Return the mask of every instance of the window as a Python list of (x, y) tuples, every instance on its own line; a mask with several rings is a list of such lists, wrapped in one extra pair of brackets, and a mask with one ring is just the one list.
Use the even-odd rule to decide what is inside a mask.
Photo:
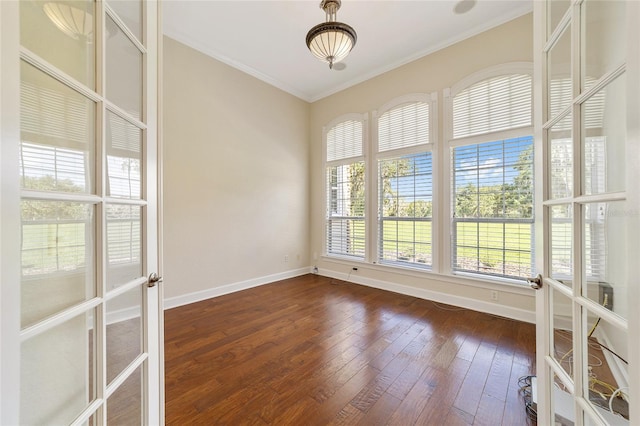
[(408, 101), (404, 98), (384, 109), (377, 122), (378, 136), (378, 153), (377, 158), (378, 180), (378, 262), (398, 265), (432, 267), (432, 213), (433, 209), (432, 158), (430, 143), (430, 99), (423, 95), (411, 96), (420, 99)]
[(340, 255), (357, 257), (363, 259), (365, 255), (365, 167), (363, 149), (366, 119), (362, 116), (353, 114), (337, 120), (336, 124), (330, 125), (324, 136), (326, 147), (326, 186), (327, 190), (326, 199), (326, 253), (330, 255)]
[(530, 277), (533, 272), (534, 252), (533, 158), (532, 99), (532, 82), (529, 66), (516, 65), (498, 67), (470, 77), (452, 89), (450, 102), (451, 128), (449, 147), (451, 174), (451, 268), (453, 272), (464, 272), (519, 279)]
[(533, 208), (533, 138), (529, 136), (520, 138), (462, 146), (453, 149), (452, 157), (453, 215), (452, 226), (453, 256), (452, 263), (454, 271), (464, 271), (520, 278), (532, 276), (532, 252), (534, 231)]
[[(56, 273), (72, 273), (85, 270), (93, 257), (93, 253), (87, 253), (87, 245), (93, 233), (93, 207), (82, 203), (71, 203), (24, 200), (21, 205), (22, 227), (22, 277)], [(89, 154), (85, 151), (59, 146), (43, 145), (24, 140), (20, 143), (19, 158), (20, 174), (23, 188), (36, 191), (85, 192), (89, 185), (85, 177)], [(23, 136), (36, 139), (30, 132), (23, 131)], [(74, 145), (72, 140), (68, 145)]]
[(21, 261), (23, 277), (32, 277), (55, 273), (72, 273), (83, 272), (87, 269), (91, 270), (94, 257), (91, 240), (94, 232), (95, 223), (93, 206), (89, 204), (34, 200), (23, 200), (21, 205), (22, 223)]
[[(88, 194), (96, 191), (93, 179), (95, 156), (92, 146), (95, 130), (92, 124), (95, 120), (96, 104), (79, 93), (45, 75), (32, 65), (22, 62), (20, 143), (18, 160), (22, 190), (38, 193), (53, 191), (69, 195), (81, 193)], [(92, 240), (95, 233), (95, 206), (89, 202), (46, 201), (37, 196), (32, 198), (23, 196), (21, 207), (21, 262), (23, 278), (40, 278), (44, 275), (58, 274), (93, 274), (95, 257)]]

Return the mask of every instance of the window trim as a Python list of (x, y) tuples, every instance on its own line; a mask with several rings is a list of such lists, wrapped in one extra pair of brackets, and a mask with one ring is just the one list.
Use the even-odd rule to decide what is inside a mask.
[[(447, 218), (448, 225), (447, 230), (453, 232), (452, 197), (452, 149), (457, 147), (509, 139), (520, 136), (530, 136), (535, 138), (534, 127), (535, 120), (532, 95), (532, 117), (530, 126), (521, 126), (504, 130), (489, 132), (465, 137), (453, 138), (453, 100), (456, 95), (472, 85), (491, 78), (511, 74), (526, 74), (531, 76), (533, 86), (533, 62), (510, 62), (489, 67), (478, 71), (463, 78), (449, 88), (443, 89), (443, 119), (443, 134), (444, 145), (439, 159), (442, 170), (438, 176), (442, 177), (439, 187), (439, 212), (442, 218)], [(492, 275), (459, 271), (454, 271), (452, 263), (453, 243), (451, 238), (441, 236), (439, 254), (439, 272), (451, 276), (461, 276), (491, 279)], [(495, 276), (495, 280), (510, 279), (509, 277)], [(534, 184), (534, 192), (538, 188)], [(532, 251), (537, 247), (533, 246)]]

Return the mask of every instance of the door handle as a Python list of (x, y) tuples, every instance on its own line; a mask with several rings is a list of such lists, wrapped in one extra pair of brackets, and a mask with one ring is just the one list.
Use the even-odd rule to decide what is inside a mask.
[(538, 290), (542, 288), (543, 282), (543, 278), (541, 274), (539, 274), (534, 278), (528, 278), (527, 281), (531, 287), (532, 288), (536, 290)]
[(156, 285), (156, 283), (159, 283), (163, 281), (163, 277), (159, 276), (154, 272), (150, 274), (148, 280), (148, 284), (147, 284), (149, 288), (157, 286)]

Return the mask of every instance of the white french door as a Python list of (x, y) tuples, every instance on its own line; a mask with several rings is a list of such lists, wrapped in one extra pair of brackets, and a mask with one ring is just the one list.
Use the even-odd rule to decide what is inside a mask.
[(542, 289), (537, 293), (537, 416), (540, 425), (640, 424), (639, 373), (640, 355), (638, 351), (640, 290), (637, 275), (640, 222), (638, 169), (640, 165), (638, 130), (638, 49), (640, 8), (636, 2), (591, 0), (563, 1), (534, 2), (536, 81), (536, 127), (537, 175), (542, 178), (538, 193), (539, 232), (543, 250), (537, 250)]
[[(2, 397), (14, 400), (12, 407), (3, 403), (0, 422), (26, 424), (161, 424), (161, 354), (159, 279), (154, 273), (158, 271), (157, 166), (158, 4), (154, 1), (132, 0), (22, 0), (18, 2), (2, 2), (2, 67), (17, 74), (2, 78), (3, 104), (19, 111), (15, 119), (8, 117), (1, 123), (10, 130), (2, 139), (3, 184), (2, 205), (18, 214), (2, 216), (2, 227), (17, 227), (18, 233), (3, 234), (2, 319), (5, 324), (16, 324), (18, 331), (3, 333)], [(7, 311), (3, 303), (15, 302)], [(18, 263), (4, 262), (5, 255)], [(20, 43), (15, 49), (8, 40)]]

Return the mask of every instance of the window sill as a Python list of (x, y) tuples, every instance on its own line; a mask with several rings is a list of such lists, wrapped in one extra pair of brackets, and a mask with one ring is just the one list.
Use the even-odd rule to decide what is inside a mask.
[(452, 274), (447, 274), (433, 271), (432, 269), (425, 267), (402, 267), (388, 264), (370, 263), (360, 259), (354, 258), (322, 255), (321, 260), (326, 263), (351, 267), (356, 267), (360, 270), (367, 270), (395, 274), (417, 278), (425, 280), (433, 280), (460, 285), (469, 286), (523, 295), (533, 296), (534, 291), (526, 282), (513, 279), (485, 276), (459, 272)]

